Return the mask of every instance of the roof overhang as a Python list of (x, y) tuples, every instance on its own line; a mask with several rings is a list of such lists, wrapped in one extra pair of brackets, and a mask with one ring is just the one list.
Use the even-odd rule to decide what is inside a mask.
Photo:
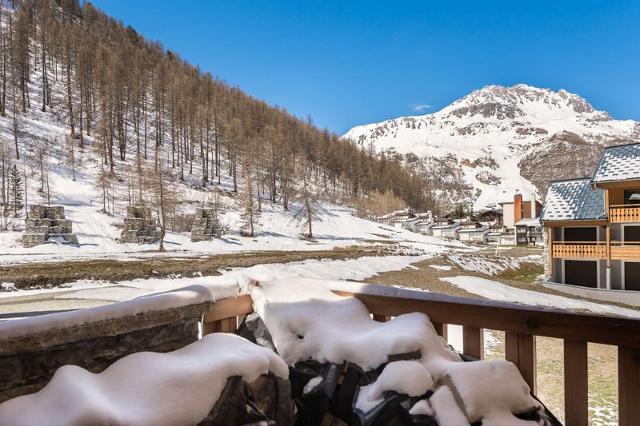
[(627, 180), (622, 180), (606, 181), (592, 182), (592, 186), (595, 188), (606, 189), (627, 188), (632, 187), (636, 187), (640, 188), (640, 179), (631, 179)]
[(595, 220), (565, 220), (559, 221), (561, 220), (551, 221), (541, 221), (541, 224), (546, 227), (551, 227), (574, 226), (604, 226), (608, 224), (608, 219), (597, 219)]

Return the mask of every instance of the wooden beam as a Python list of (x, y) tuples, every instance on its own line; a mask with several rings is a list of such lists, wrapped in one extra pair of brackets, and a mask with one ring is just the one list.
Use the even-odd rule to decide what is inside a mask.
[[(416, 292), (403, 289), (400, 293), (404, 297), (396, 297), (338, 291), (337, 294), (354, 296), (361, 300), (370, 311), (379, 315), (396, 316), (406, 313), (419, 312), (427, 314), (433, 323), (461, 325), (487, 329), (502, 330), (508, 332), (562, 338), (614, 345), (620, 345), (640, 349), (640, 320), (636, 319), (580, 313), (562, 310), (480, 299), (476, 299), (433, 293)], [(389, 287), (371, 285), (375, 288), (380, 288), (389, 293)]]
[(224, 299), (215, 302), (205, 317), (205, 322), (211, 322), (228, 318), (247, 314), (253, 312), (252, 298), (248, 295), (242, 295), (237, 297)]
[(524, 379), (529, 385), (532, 392), (536, 393), (536, 353), (535, 336), (507, 332), (505, 335), (505, 359), (514, 363), (518, 368)]
[(484, 330), (479, 328), (466, 326), (463, 329), (463, 353), (470, 356), (480, 359), (484, 358)]
[(607, 225), (606, 228), (607, 258), (607, 262), (606, 267), (609, 268), (611, 267), (611, 232), (610, 225)]
[(614, 189), (618, 188), (627, 189), (636, 189), (640, 188), (640, 180), (627, 180), (623, 181), (598, 182), (593, 185), (602, 189)]
[(544, 221), (542, 224), (546, 227), (575, 227), (598, 226), (606, 226), (608, 222), (607, 220), (585, 220), (581, 221), (577, 220), (568, 220), (564, 221)]
[(549, 274), (552, 279), (554, 275), (554, 261), (553, 252), (554, 244), (553, 237), (554, 233), (553, 231), (553, 227), (547, 227), (548, 237), (547, 241), (548, 243), (547, 258)]
[(640, 350), (620, 346), (618, 349), (618, 376), (619, 420), (619, 426), (628, 426), (637, 425), (640, 418)]
[(588, 374), (587, 351), (587, 343), (583, 341), (569, 340), (564, 340), (564, 385), (565, 407), (565, 425), (570, 426), (588, 425)]

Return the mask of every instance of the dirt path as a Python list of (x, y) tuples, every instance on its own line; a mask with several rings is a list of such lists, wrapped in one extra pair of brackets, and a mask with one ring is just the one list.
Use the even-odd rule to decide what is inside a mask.
[(334, 260), (370, 256), (376, 256), (392, 254), (389, 250), (377, 247), (354, 246), (340, 249), (317, 251), (273, 251), (247, 252), (206, 256), (178, 257), (138, 258), (127, 260), (117, 260), (103, 259), (34, 263), (6, 266), (0, 266), (0, 282), (14, 283), (17, 288), (47, 288), (73, 281), (85, 279), (108, 281), (120, 281), (138, 278), (163, 277), (178, 275), (189, 276), (200, 273), (204, 275), (218, 275), (220, 269), (235, 267), (248, 267), (260, 264), (293, 262), (311, 259), (327, 259)]

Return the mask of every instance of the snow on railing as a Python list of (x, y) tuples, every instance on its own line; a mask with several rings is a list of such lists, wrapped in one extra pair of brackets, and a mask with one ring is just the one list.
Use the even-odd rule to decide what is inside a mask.
[[(365, 304), (376, 320), (383, 321), (405, 313), (420, 312), (428, 315), (440, 335), (447, 339), (446, 324), (462, 325), (463, 329), (463, 350), (465, 354), (482, 359), (484, 354), (483, 341), (483, 329), (501, 330), (505, 332), (505, 358), (515, 364), (533, 391), (536, 387), (536, 355), (535, 336), (555, 337), (564, 339), (565, 420), (567, 425), (579, 425), (588, 424), (588, 388), (587, 342), (618, 346), (618, 400), (619, 424), (623, 426), (634, 425), (640, 417), (640, 360), (640, 320), (580, 313), (485, 300), (466, 298), (373, 285), (360, 285), (355, 293), (343, 285), (337, 285), (336, 294), (356, 297)], [(250, 295), (242, 295), (236, 298), (217, 300), (204, 319), (204, 334), (218, 331), (231, 332), (236, 330), (245, 315), (254, 312)]]

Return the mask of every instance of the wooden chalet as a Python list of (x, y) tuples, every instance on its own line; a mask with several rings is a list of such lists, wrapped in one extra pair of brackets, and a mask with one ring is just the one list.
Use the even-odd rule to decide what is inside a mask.
[(604, 289), (625, 290), (640, 290), (640, 143), (606, 147), (592, 177), (586, 178), (551, 182), (549, 188), (542, 217), (548, 243), (548, 269), (553, 282)]

